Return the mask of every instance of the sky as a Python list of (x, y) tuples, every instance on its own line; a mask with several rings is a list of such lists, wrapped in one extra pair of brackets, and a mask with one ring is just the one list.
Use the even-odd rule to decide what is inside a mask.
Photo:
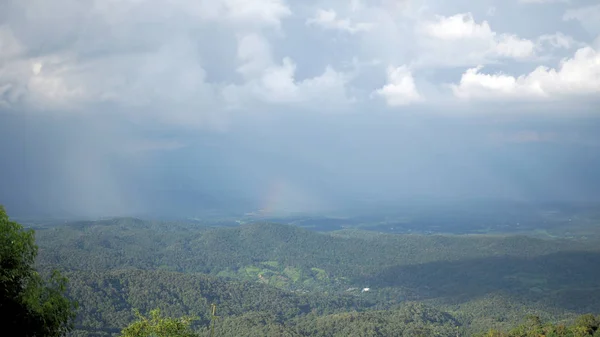
[(367, 203), (392, 205), (416, 198), (437, 200), (498, 199), (520, 201), (600, 201), (600, 24), (600, 2), (589, 0), (369, 0), (52, 0), (0, 0), (0, 202), (13, 214), (68, 214), (74, 216), (102, 216), (141, 214), (192, 215), (213, 209), (259, 210), (274, 213), (299, 212), (329, 212)]

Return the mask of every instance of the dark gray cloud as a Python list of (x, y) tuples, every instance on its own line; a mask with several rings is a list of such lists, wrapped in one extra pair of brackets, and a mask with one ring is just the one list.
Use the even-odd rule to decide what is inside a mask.
[(29, 211), (99, 216), (125, 214), (198, 215), (208, 209), (246, 211), (268, 207), (273, 211), (332, 211), (369, 201), (383, 204), (398, 203), (417, 197), (452, 200), (458, 198), (495, 198), (525, 201), (596, 201), (600, 193), (595, 171), (600, 167), (600, 140), (595, 131), (600, 124), (598, 119), (547, 118), (541, 122), (537, 117), (469, 116), (442, 116), (420, 112), (397, 114), (375, 112), (370, 115), (360, 114), (347, 116), (342, 120), (315, 114), (292, 114), (279, 119), (277, 114), (239, 121), (230, 125), (228, 132), (177, 133), (128, 125), (121, 120), (82, 118), (75, 122), (62, 119), (19, 116), (12, 116), (2, 133), (3, 173), (1, 177), (3, 203), (18, 213)]

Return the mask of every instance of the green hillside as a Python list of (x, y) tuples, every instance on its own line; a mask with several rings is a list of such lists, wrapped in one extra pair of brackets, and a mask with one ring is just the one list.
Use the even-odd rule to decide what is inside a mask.
[[(347, 335), (348, 331), (363, 331), (365, 336), (410, 336), (420, 331), (426, 335), (445, 336), (468, 335), (494, 328), (507, 330), (518, 325), (526, 315), (533, 314), (545, 320), (567, 322), (580, 314), (600, 311), (600, 269), (600, 244), (592, 240), (535, 238), (521, 235), (402, 235), (350, 230), (320, 233), (293, 226), (268, 223), (216, 228), (190, 223), (162, 223), (128, 218), (122, 219), (72, 223), (39, 228), (36, 235), (40, 248), (38, 266), (43, 269), (60, 266), (71, 280), (69, 295), (80, 303), (76, 334), (83, 336), (115, 334), (133, 319), (133, 308), (147, 312), (156, 307), (169, 316), (193, 315), (199, 318), (195, 326), (202, 334), (209, 321), (210, 303), (217, 303), (220, 317), (217, 329), (219, 336), (251, 335), (312, 336)], [(428, 316), (422, 320), (396, 319), (407, 303), (420, 303), (445, 319), (437, 321)]]

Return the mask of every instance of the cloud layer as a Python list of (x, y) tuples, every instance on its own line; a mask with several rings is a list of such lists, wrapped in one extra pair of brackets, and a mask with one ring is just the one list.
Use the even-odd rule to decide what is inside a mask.
[[(391, 107), (433, 103), (451, 96), (457, 101), (503, 98), (525, 100), (551, 96), (556, 100), (598, 97), (597, 68), (598, 46), (593, 42), (600, 34), (598, 5), (548, 4), (543, 0), (510, 5), (521, 11), (534, 13), (540, 7), (564, 8), (559, 16), (566, 25), (536, 35), (525, 29), (508, 30), (501, 17), (502, 3), (490, 3), (488, 7), (470, 11), (450, 10), (436, 1), (416, 0), (403, 2), (355, 1), (350, 2), (326, 1), (295, 4), (280, 0), (167, 1), (163, 0), (128, 1), (60, 0), (52, 5), (36, 0), (7, 2), (0, 23), (1, 68), (0, 73), (0, 106), (9, 109), (90, 110), (94, 104), (113, 104), (126, 110), (135, 109), (170, 110), (169, 116), (154, 116), (175, 123), (201, 124), (216, 121), (229, 110), (256, 104), (302, 104), (307, 108), (320, 108), (324, 104), (352, 110), (354, 104), (380, 98)], [(495, 66), (493, 73), (486, 73), (486, 64)], [(372, 81), (358, 80), (366, 76)]]
[(4, 0), (0, 7), (0, 165), (7, 172), (0, 176), (0, 203), (7, 199), (22, 206), (73, 209), (92, 214), (154, 209), (163, 203), (173, 212), (180, 203), (193, 210), (201, 201), (211, 205), (246, 200), (258, 205), (268, 191), (279, 191), (278, 205), (302, 205), (306, 209), (356, 196), (355, 203), (416, 195), (532, 198), (542, 196), (590, 199), (600, 195), (600, 189), (584, 167), (600, 168), (597, 131), (600, 97), (600, 7), (595, 1), (455, 0), (306, 0)]

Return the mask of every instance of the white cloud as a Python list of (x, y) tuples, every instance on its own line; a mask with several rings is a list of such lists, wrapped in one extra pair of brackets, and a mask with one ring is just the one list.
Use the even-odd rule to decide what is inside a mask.
[(53, 55), (41, 57), (16, 59), (0, 67), (0, 88), (4, 88), (0, 94), (1, 106), (19, 108), (25, 105), (36, 108), (52, 110), (56, 108), (67, 109), (74, 107), (78, 103), (87, 101), (89, 94), (87, 87), (76, 74), (82, 70), (72, 66), (72, 61), (66, 56)]
[(263, 71), (273, 63), (271, 55), (271, 48), (269, 42), (261, 35), (254, 33), (249, 34), (238, 37), (238, 42), (237, 57), (241, 64), (236, 70), (247, 79), (257, 78)]
[(122, 24), (129, 20), (139, 18), (151, 19), (155, 23), (162, 25), (165, 18), (182, 17), (192, 17), (198, 20), (209, 21), (224, 21), (240, 25), (250, 25), (262, 27), (279, 27), (283, 18), (293, 15), (285, 0), (199, 0), (195, 1), (183, 0), (105, 0), (103, 1), (92, 1), (91, 8), (87, 9), (88, 14), (98, 15), (112, 24)]
[(272, 65), (266, 69), (256, 84), (257, 93), (267, 101), (274, 102), (294, 102), (300, 100), (299, 89), (295, 82), (294, 75), (296, 71), (296, 65), (290, 58), (284, 58), (281, 65)]
[(462, 39), (475, 39), (492, 40), (496, 35), (491, 29), (488, 22), (484, 21), (480, 24), (476, 23), (471, 13), (462, 13), (448, 17), (436, 15), (436, 20), (423, 23), (422, 25), (422, 29), (425, 35), (442, 40), (448, 40), (450, 41)]
[[(205, 38), (211, 33), (196, 28), (211, 25), (231, 36), (239, 35), (246, 47), (240, 49), (238, 57), (247, 61), (237, 70), (249, 79), (273, 63), (269, 60), (260, 60), (266, 56), (254, 55), (261, 41), (256, 32), (271, 28), (280, 29), (281, 20), (292, 14), (284, 0), (239, 0), (195, 1), (171, 0), (81, 1), (61, 0), (49, 7), (44, 1), (23, 0), (22, 6), (7, 6), (9, 16), (31, 18), (37, 24), (23, 25), (13, 24), (27, 39), (25, 45), (18, 40), (9, 25), (0, 23), (0, 105), (18, 109), (26, 105), (38, 109), (52, 109), (67, 112), (72, 110), (83, 111), (99, 103), (109, 103), (128, 111), (144, 110), (148, 115), (157, 114), (160, 120), (181, 124), (197, 125), (221, 112), (223, 106), (219, 102), (220, 83), (208, 83), (203, 58), (200, 52), (212, 43)], [(263, 47), (265, 55), (270, 55), (267, 42)], [(72, 40), (73, 31), (78, 31), (78, 39)], [(193, 31), (201, 31), (204, 36), (194, 36)], [(67, 21), (70, 29), (62, 28)]]
[(32, 66), (32, 71), (34, 75), (39, 75), (41, 71), (43, 66), (42, 63), (41, 63), (37, 62), (39, 63), (34, 63)]
[[(466, 8), (439, 1), (330, 1), (299, 3), (283, 0), (60, 0), (50, 3), (40, 0), (9, 1), (0, 14), (0, 106), (5, 107), (87, 111), (103, 103), (125, 111), (155, 110), (164, 118), (179, 123), (195, 123), (227, 111), (227, 107), (236, 106), (248, 110), (273, 104), (300, 105), (304, 107), (345, 106), (357, 100), (371, 103), (369, 93), (381, 98), (392, 106), (403, 105), (446, 98), (440, 91), (442, 83), (451, 81), (455, 67), (470, 69), (455, 88), (455, 95), (466, 99), (505, 92), (510, 97), (554, 96), (556, 83), (570, 83), (560, 93), (588, 87), (565, 80), (568, 60), (556, 70), (548, 69), (517, 77), (506, 75), (518, 67), (533, 67), (541, 62), (549, 63), (590, 43), (588, 36), (569, 29), (575, 25), (552, 26), (546, 34), (534, 33), (522, 23), (509, 25), (487, 5), (479, 8), (477, 20)], [(566, 11), (563, 20), (577, 20), (592, 31), (597, 25), (600, 5)], [(318, 29), (326, 38), (306, 41), (307, 29)], [(386, 65), (404, 65), (387, 70), (387, 82), (382, 87), (378, 75)], [(491, 65), (499, 72), (487, 75), (476, 65)], [(537, 13), (539, 6), (521, 6), (520, 10)], [(494, 3), (498, 13), (506, 12), (503, 3)], [(366, 67), (356, 60), (373, 63)], [(496, 27), (507, 27), (505, 32)], [(536, 88), (535, 80), (542, 81)]]
[(540, 36), (537, 40), (537, 45), (539, 49), (570, 49), (576, 47), (582, 47), (586, 45), (576, 40), (572, 37), (560, 32), (557, 32), (553, 34), (547, 34)]
[(298, 86), (302, 95), (312, 102), (316, 103), (316, 107), (322, 109), (324, 106), (320, 104), (326, 102), (333, 105), (332, 108), (336, 108), (336, 105), (342, 105), (353, 102), (354, 98), (349, 96), (346, 87), (351, 75), (335, 70), (332, 66), (327, 66), (321, 75), (314, 77), (305, 79), (299, 82)]
[(517, 77), (501, 73), (493, 74), (485, 74), (480, 72), (482, 67), (471, 68), (464, 73), (459, 83), (451, 86), (454, 95), (463, 100), (494, 99), (559, 99), (572, 96), (600, 94), (600, 52), (590, 47), (585, 47), (578, 50), (573, 57), (562, 61), (557, 69), (540, 66), (530, 73)]
[(328, 102), (334, 105), (349, 103), (351, 99), (347, 97), (346, 86), (350, 76), (339, 72), (328, 66), (321, 75), (298, 81), (296, 77), (296, 65), (292, 59), (285, 57), (280, 64), (272, 64), (265, 68), (259, 76), (241, 85), (229, 85), (224, 89), (223, 94), (230, 105), (236, 108), (245, 107), (247, 103), (257, 99), (264, 102), (281, 104), (300, 103), (316, 108), (322, 108), (321, 103)]
[(321, 75), (298, 81), (296, 77), (297, 64), (289, 57), (284, 57), (280, 64), (273, 61), (271, 46), (268, 40), (260, 34), (253, 33), (238, 37), (237, 59), (240, 64), (236, 71), (243, 76), (245, 83), (238, 85), (230, 84), (224, 88), (222, 93), (230, 107), (238, 108), (247, 106), (248, 102), (259, 100), (263, 102), (280, 104), (293, 103), (305, 103), (317, 107), (323, 101), (342, 103), (347, 103), (346, 86), (349, 76), (334, 70), (331, 66), (327, 66)]
[(23, 50), (21, 43), (17, 40), (9, 26), (4, 25), (0, 25), (0, 108), (6, 108), (10, 107), (16, 102), (20, 100), (25, 91), (25, 84), (20, 79), (22, 73), (26, 71), (24, 62), (19, 62), (19, 57)]
[(389, 106), (403, 106), (422, 101), (423, 97), (419, 93), (416, 87), (414, 79), (410, 70), (405, 66), (401, 66), (399, 67), (389, 67), (387, 71), (388, 83), (381, 88), (375, 91), (374, 94), (383, 97)]
[(284, 0), (223, 0), (226, 9), (227, 17), (234, 21), (258, 23), (275, 26), (279, 26), (282, 18), (292, 15), (290, 8), (286, 5)]
[(307, 19), (306, 24), (309, 25), (314, 25), (326, 29), (338, 30), (347, 32), (352, 34), (363, 31), (369, 31), (373, 25), (369, 23), (359, 23), (353, 24), (349, 18), (344, 19), (338, 18), (337, 14), (334, 10), (330, 10), (318, 9), (314, 17)]
[[(51, 108), (58, 107), (64, 108), (70, 106), (88, 98), (90, 94), (84, 84), (79, 82), (79, 79), (75, 75), (79, 70), (69, 66), (67, 62), (63, 62), (57, 59), (54, 63), (49, 59), (45, 63), (37, 62), (32, 65), (32, 70), (27, 85), (27, 90), (30, 95), (29, 102), (40, 107), (46, 106)], [(36, 69), (40, 69), (36, 74)]]
[[(422, 37), (422, 45), (430, 54), (434, 53), (439, 58), (442, 65), (450, 65), (447, 63), (462, 64), (473, 64), (490, 63), (502, 58), (521, 59), (527, 59), (533, 57), (535, 53), (535, 45), (533, 41), (510, 34), (499, 34), (493, 31), (487, 21), (477, 23), (471, 13), (462, 13), (447, 17), (437, 15), (435, 20), (422, 22), (418, 29)], [(424, 62), (429, 63), (434, 61), (430, 57)]]
[(188, 39), (175, 39), (153, 52), (114, 54), (93, 58), (82, 58), (72, 52), (61, 52), (33, 57), (24, 56), (0, 66), (0, 105), (17, 109), (25, 107), (46, 111), (75, 112), (86, 112), (99, 103), (110, 103), (132, 115), (139, 110), (156, 121), (181, 125), (200, 125), (208, 121), (217, 121), (213, 115), (218, 110), (216, 89), (206, 82), (206, 73), (200, 64), (195, 44)]
[(530, 40), (520, 38), (514, 35), (502, 34), (495, 42), (492, 49), (493, 53), (494, 53), (502, 57), (505, 57), (518, 59), (522, 59), (530, 57), (534, 55), (535, 44)]

